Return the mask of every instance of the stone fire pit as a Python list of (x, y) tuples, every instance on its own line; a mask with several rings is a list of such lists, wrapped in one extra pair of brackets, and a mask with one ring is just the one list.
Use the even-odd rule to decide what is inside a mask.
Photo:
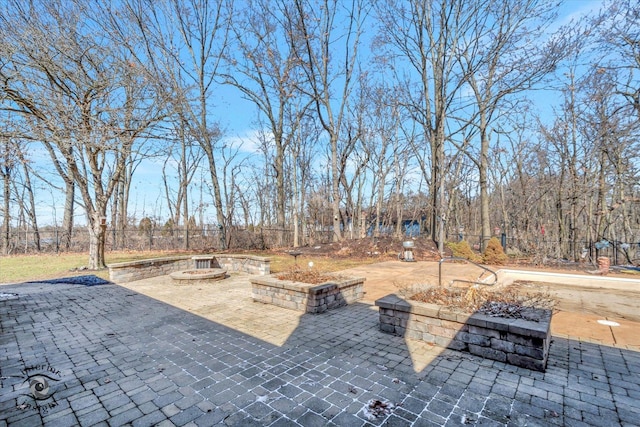
[(193, 269), (174, 272), (169, 274), (173, 282), (173, 283), (181, 285), (190, 284), (207, 284), (213, 281), (223, 280), (226, 276), (227, 270), (219, 268), (203, 268), (199, 269)]

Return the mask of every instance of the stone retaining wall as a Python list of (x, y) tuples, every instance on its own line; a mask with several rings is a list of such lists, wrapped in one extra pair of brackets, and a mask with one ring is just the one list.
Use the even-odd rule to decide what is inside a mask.
[(218, 265), (212, 265), (212, 267), (219, 268), (223, 268), (228, 271), (243, 272), (255, 275), (264, 276), (270, 274), (270, 258), (249, 255), (229, 254), (215, 254), (214, 256), (218, 263)]
[(135, 261), (112, 264), (108, 265), (110, 280), (115, 283), (124, 283), (158, 276), (167, 275), (173, 272), (193, 268), (193, 262), (190, 256), (179, 256), (175, 257), (169, 257)]
[(282, 280), (272, 277), (251, 278), (253, 300), (286, 308), (316, 314), (347, 305), (362, 299), (364, 278), (351, 278), (319, 284), (311, 284)]
[[(122, 283), (170, 274), (170, 273), (195, 268), (195, 259), (203, 259), (202, 255), (193, 256), (188, 255), (184, 256), (177, 256), (135, 261), (112, 264), (108, 265), (109, 270), (110, 280), (115, 283)], [(270, 274), (270, 258), (248, 255), (224, 254), (211, 254), (212, 262), (214, 268), (222, 268), (230, 272), (244, 272), (255, 275), (266, 275)]]
[(456, 312), (438, 305), (406, 300), (392, 294), (377, 300), (374, 304), (379, 307), (380, 327), (382, 331), (412, 339), (422, 340), (439, 346), (467, 352), (486, 358), (534, 370), (545, 371), (551, 337), (550, 332), (551, 310), (531, 309), (527, 313), (538, 321), (495, 317), (477, 313), (472, 314)]

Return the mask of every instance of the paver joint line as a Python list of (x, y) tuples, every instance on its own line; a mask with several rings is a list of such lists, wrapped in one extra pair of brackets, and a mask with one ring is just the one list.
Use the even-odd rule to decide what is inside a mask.
[[(418, 425), (464, 419), (482, 424), (510, 423), (565, 424), (638, 423), (640, 390), (640, 357), (637, 352), (554, 336), (546, 374), (447, 350), (436, 349), (404, 337), (389, 336), (378, 330), (377, 313), (369, 304), (358, 303), (319, 315), (293, 316), (284, 309), (251, 303), (248, 276), (238, 275), (230, 282), (218, 282), (225, 292), (184, 294), (182, 303), (199, 301), (198, 309), (191, 312), (160, 302), (152, 292), (153, 282), (96, 286), (27, 284), (6, 286), (3, 291), (19, 294), (19, 299), (0, 301), (0, 391), (0, 425), (122, 424), (145, 425), (211, 425), (224, 422), (239, 425)], [(389, 413), (369, 420), (364, 409), (373, 398), (400, 404)], [(26, 376), (50, 375), (44, 399), (35, 399)], [(221, 314), (213, 320), (202, 317), (218, 310)], [(293, 325), (284, 333), (278, 332), (284, 325)]]

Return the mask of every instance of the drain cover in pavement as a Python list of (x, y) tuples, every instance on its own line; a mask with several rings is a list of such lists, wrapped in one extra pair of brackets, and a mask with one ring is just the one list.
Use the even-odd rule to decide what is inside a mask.
[(620, 326), (620, 324), (616, 322), (607, 320), (598, 320), (597, 322), (600, 324), (608, 326)]
[(18, 294), (8, 293), (0, 293), (0, 301), (4, 301), (17, 299), (19, 298)]

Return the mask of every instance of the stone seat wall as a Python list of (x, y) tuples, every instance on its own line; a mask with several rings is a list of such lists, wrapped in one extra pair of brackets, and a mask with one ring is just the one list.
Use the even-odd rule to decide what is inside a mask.
[(198, 255), (194, 256), (190, 255), (158, 258), (118, 263), (108, 265), (109, 270), (110, 280), (115, 283), (122, 283), (165, 275), (168, 275), (174, 272), (196, 268), (196, 261), (210, 258), (212, 259), (212, 267), (225, 269), (229, 272), (243, 272), (255, 275), (266, 275), (270, 274), (270, 258), (248, 255), (226, 254), (212, 254), (210, 255)]

